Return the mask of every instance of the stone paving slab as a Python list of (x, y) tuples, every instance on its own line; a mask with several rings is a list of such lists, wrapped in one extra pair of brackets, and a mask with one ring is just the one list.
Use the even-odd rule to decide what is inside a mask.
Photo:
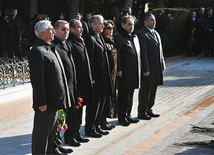
[(145, 155), (157, 154), (164, 154), (167, 152), (168, 155), (178, 154), (183, 155), (188, 154), (207, 155), (214, 154), (214, 150), (213, 146), (208, 147), (206, 146), (198, 146), (192, 145), (194, 146), (189, 146), (182, 144), (185, 142), (200, 142), (214, 140), (213, 135), (214, 137), (214, 133), (206, 133), (208, 134), (200, 133), (191, 133), (192, 125), (195, 125), (201, 127), (214, 128), (214, 125), (210, 124), (214, 122), (214, 109), (213, 111), (214, 105), (211, 106), (199, 114), (190, 121), (183, 126), (179, 128), (172, 134), (155, 146), (145, 153)]

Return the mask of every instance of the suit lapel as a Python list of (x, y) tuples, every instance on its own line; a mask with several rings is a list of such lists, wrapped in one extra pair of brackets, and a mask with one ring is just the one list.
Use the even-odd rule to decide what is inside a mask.
[(82, 48), (84, 49), (85, 47), (82, 42), (74, 40), (75, 44), (76, 44)]
[[(149, 31), (148, 32), (149, 36), (157, 43), (160, 43), (158, 41), (153, 34)], [(156, 34), (156, 36), (157, 36), (157, 35)]]
[(98, 38), (97, 34), (95, 37), (97, 42), (103, 47), (104, 47), (104, 43), (103, 43), (100, 35)]
[[(153, 34), (152, 34), (148, 28), (144, 26), (144, 28), (148, 36), (150, 36), (155, 42), (159, 44), (158, 40), (157, 40)], [(157, 33), (155, 31), (155, 33), (157, 37)], [(158, 36), (157, 38), (159, 39)]]
[[(69, 90), (67, 82), (67, 80), (64, 68), (63, 63), (60, 56), (55, 48), (54, 48), (53, 52), (54, 52), (57, 59), (61, 68), (64, 81), (66, 94), (67, 96), (67, 101), (68, 103), (66, 104), (70, 105), (67, 107), (70, 107), (71, 103), (70, 95), (69, 94)], [(67, 108), (66, 106), (65, 108)]]
[(67, 46), (69, 51), (67, 51), (69, 54), (71, 62), (73, 66), (74, 72), (74, 78), (76, 85), (77, 83), (76, 74), (76, 70), (74, 62), (72, 55), (72, 52), (70, 43), (68, 43), (67, 41), (65, 42)]

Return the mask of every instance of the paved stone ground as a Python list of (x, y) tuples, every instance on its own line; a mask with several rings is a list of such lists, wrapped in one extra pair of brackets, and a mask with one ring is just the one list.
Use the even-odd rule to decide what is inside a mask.
[[(204, 133), (192, 133), (191, 131), (192, 125), (214, 128), (212, 124), (214, 116), (214, 67), (214, 57), (189, 57), (179, 56), (177, 57), (169, 58), (166, 60), (167, 70), (164, 76), (164, 85), (158, 88), (156, 103), (154, 111), (161, 114), (161, 117), (152, 119), (148, 121), (142, 120), (136, 124), (132, 124), (128, 127), (119, 126), (117, 119), (107, 119), (111, 124), (116, 125), (116, 128), (110, 131), (110, 134), (99, 139), (91, 138), (89, 143), (83, 144), (79, 147), (72, 147), (64, 145), (67, 148), (71, 148), (75, 151), (72, 154), (82, 155), (87, 154), (100, 154), (109, 155), (115, 154), (117, 155), (122, 154), (126, 155), (135, 154), (155, 155), (190, 154), (205, 155), (214, 154), (214, 148), (210, 146), (188, 146), (183, 144), (183, 142), (202, 141), (208, 141), (213, 139), (213, 133), (206, 134)], [(0, 90), (0, 154), (31, 154), (31, 137), (33, 118), (31, 89), (30, 84), (26, 84), (23, 86), (18, 86), (9, 90)], [(135, 119), (137, 115), (138, 90), (135, 90), (134, 103), (132, 115)], [(84, 133), (84, 127), (81, 127), (81, 133)]]

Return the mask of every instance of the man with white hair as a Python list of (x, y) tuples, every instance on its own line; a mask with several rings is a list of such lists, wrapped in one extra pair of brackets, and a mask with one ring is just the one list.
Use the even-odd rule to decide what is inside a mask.
[(35, 33), (37, 37), (36, 43), (35, 43), (30, 52), (28, 57), (29, 61), (30, 73), (31, 82), (33, 90), (33, 108), (35, 112), (34, 119), (33, 131), (32, 136), (32, 154), (53, 154), (53, 147), (55, 135), (57, 129), (58, 109), (66, 109), (71, 106), (70, 98), (67, 85), (67, 80), (65, 76), (64, 70), (61, 59), (51, 42), (54, 38), (55, 32), (52, 25), (50, 21), (43, 20), (38, 22), (35, 26)]

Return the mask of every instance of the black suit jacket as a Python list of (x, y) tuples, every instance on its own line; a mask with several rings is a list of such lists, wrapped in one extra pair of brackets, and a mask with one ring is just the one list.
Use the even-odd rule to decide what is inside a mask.
[(73, 56), (76, 69), (77, 81), (78, 85), (77, 85), (80, 97), (84, 98), (83, 99), (83, 104), (90, 104), (94, 103), (94, 95), (92, 81), (92, 77), (89, 59), (86, 47), (82, 42), (82, 40), (78, 37), (72, 33), (70, 33), (70, 35), (68, 39), (68, 41), (71, 45), (72, 54)]
[[(206, 23), (204, 35), (204, 39), (207, 41), (213, 40), (213, 36), (214, 24), (214, 16), (209, 16), (211, 17), (206, 16), (205, 19)], [(212, 30), (211, 32), (209, 31)]]
[(107, 49), (105, 45), (104, 41), (101, 34), (99, 38), (98, 36), (94, 31), (90, 31), (88, 35), (85, 38), (85, 42), (87, 49), (87, 50), (89, 57), (92, 74), (92, 79), (95, 80), (94, 88), (95, 96), (104, 96), (111, 95), (111, 88), (110, 71), (108, 58), (107, 53)]
[(188, 18), (187, 21), (187, 29), (189, 34), (192, 34), (190, 33), (194, 30), (192, 29), (196, 29), (194, 31), (194, 33), (197, 33), (198, 29), (198, 23), (196, 17), (194, 23), (192, 19), (193, 18)]
[(155, 32), (158, 40), (156, 40), (156, 39), (149, 29), (144, 26), (141, 30), (137, 32), (137, 35), (139, 39), (141, 55), (141, 62), (142, 68), (141, 73), (151, 72), (149, 76), (146, 76), (142, 75), (141, 78), (141, 87), (151, 87), (161, 85), (163, 84), (163, 70), (165, 70), (166, 69), (163, 54), (160, 36), (156, 30)]
[(84, 39), (85, 37), (89, 32), (89, 29), (87, 23), (83, 21), (81, 21), (83, 27), (83, 31), (82, 36)]
[(33, 107), (35, 111), (39, 110), (39, 106), (42, 106), (47, 105), (47, 110), (52, 110), (65, 109), (69, 107), (70, 107), (70, 103), (68, 99), (65, 85), (65, 81), (64, 76), (62, 71), (62, 67), (59, 62), (59, 61), (53, 51), (53, 46), (47, 43), (40, 39), (37, 39), (28, 56), (30, 70), (30, 74), (31, 82), (33, 89)]
[(77, 103), (78, 96), (77, 89), (76, 70), (73, 58), (71, 52), (71, 47), (69, 43), (67, 41), (65, 42), (68, 48), (69, 49), (65, 49), (61, 40), (59, 40), (56, 36), (53, 41), (52, 41), (55, 46), (55, 48), (59, 54), (62, 60), (65, 71), (65, 72), (67, 79), (69, 91), (72, 105), (76, 105)]

